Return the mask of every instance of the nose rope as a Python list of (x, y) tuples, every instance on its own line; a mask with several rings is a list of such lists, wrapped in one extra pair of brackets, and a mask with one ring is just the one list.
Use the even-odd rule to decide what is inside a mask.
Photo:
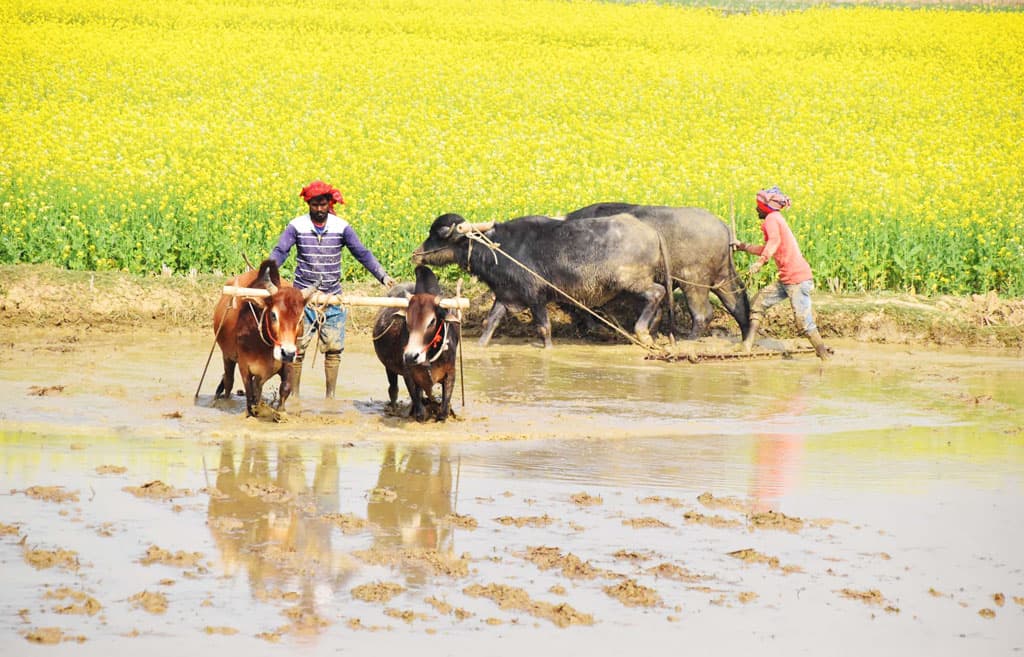
[(436, 346), (442, 341), (445, 325), (443, 321), (438, 327), (433, 338), (429, 344), (424, 348), (427, 350)]
[(429, 349), (437, 345), (442, 345), (433, 356), (428, 359), (428, 363), (432, 363), (438, 360), (448, 348), (448, 336), (450, 324), (456, 324), (461, 323), (459, 319), (446, 320), (443, 321), (430, 345), (425, 349), (429, 354)]
[[(258, 334), (265, 346), (278, 347), (282, 346), (279, 338), (272, 333), (270, 322), (263, 323), (268, 310), (264, 307), (258, 317), (252, 303), (248, 304), (251, 313), (257, 324)], [(266, 338), (264, 335), (264, 330), (266, 333)]]

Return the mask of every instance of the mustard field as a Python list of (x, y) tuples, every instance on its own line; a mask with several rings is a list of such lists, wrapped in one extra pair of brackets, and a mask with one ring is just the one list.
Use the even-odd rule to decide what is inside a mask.
[[(736, 223), (740, 240), (761, 239), (752, 196), (761, 187), (779, 184), (795, 201), (786, 213), (821, 287), (837, 290), (908, 290), (927, 294), (986, 292), (1024, 297), (1024, 13), (857, 7), (738, 13), (691, 7), (535, 0), (326, 0), (312, 4), (271, 0), (167, 0), (157, 3), (116, 0), (5, 0), (0, 12), (0, 263), (52, 262), (71, 269), (233, 273), (266, 256), (287, 221), (306, 210), (298, 191), (315, 177), (339, 186), (347, 200), (341, 211), (394, 276), (410, 277), (409, 255), (438, 213), (457, 212), (472, 220), (504, 220), (525, 214), (560, 214), (597, 201), (703, 206)], [(348, 257), (347, 278), (368, 276)]]

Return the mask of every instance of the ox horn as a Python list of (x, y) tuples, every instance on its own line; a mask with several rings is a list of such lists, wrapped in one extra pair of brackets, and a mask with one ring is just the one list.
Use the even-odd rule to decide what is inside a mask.
[(316, 287), (310, 286), (301, 290), (301, 295), (302, 293), (303, 300), (308, 302), (309, 300), (316, 291)]
[(268, 281), (266, 284), (266, 288), (268, 292), (269, 292), (271, 296), (276, 295), (278, 291), (278, 287), (271, 282)]
[(460, 234), (467, 234), (474, 231), (482, 233), (492, 229), (494, 226), (495, 222), (491, 221), (487, 222), (472, 223), (466, 222), (454, 225), (456, 232)]

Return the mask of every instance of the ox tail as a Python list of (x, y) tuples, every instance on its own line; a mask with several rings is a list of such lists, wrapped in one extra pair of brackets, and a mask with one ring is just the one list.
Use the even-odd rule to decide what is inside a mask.
[(668, 335), (674, 340), (675, 323), (674, 314), (674, 297), (672, 273), (670, 257), (668, 246), (663, 236), (658, 232), (659, 247), (661, 252), (665, 273), (665, 283), (666, 291), (665, 300), (667, 308), (668, 330)]

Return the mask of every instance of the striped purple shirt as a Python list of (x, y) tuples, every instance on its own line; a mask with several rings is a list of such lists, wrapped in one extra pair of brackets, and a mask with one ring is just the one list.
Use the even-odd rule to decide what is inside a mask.
[(329, 294), (341, 294), (341, 259), (343, 247), (347, 247), (352, 255), (381, 283), (388, 274), (368, 248), (364, 246), (350, 224), (336, 215), (329, 214), (323, 231), (317, 230), (308, 214), (294, 218), (283, 231), (270, 256), (280, 267), (285, 262), (293, 246), (296, 250), (294, 286), (299, 289), (312, 287)]

